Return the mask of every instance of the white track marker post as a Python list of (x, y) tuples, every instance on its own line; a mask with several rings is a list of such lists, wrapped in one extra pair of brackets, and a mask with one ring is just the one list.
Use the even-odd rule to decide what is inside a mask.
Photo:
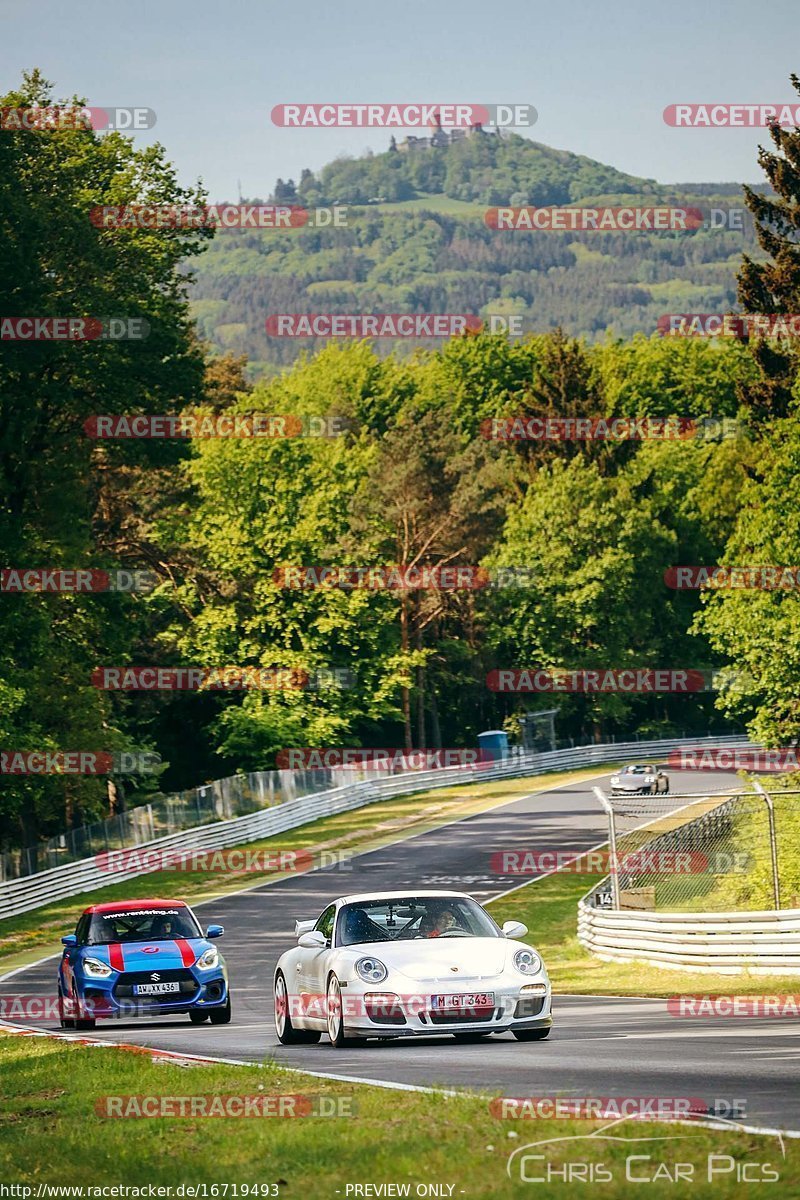
[(612, 907), (619, 911), (620, 903), (615, 817), (612, 804), (602, 788), (595, 786), (593, 791), (608, 817), (609, 829), (610, 874), (612, 893)]
[(779, 874), (777, 852), (777, 844), (774, 807), (773, 799), (757, 778), (753, 778), (752, 782), (756, 791), (763, 799), (767, 807), (768, 816), (773, 887), (775, 911), (779, 911), (781, 907)]

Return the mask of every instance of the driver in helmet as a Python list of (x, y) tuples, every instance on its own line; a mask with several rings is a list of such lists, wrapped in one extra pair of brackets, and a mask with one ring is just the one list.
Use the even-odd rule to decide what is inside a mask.
[(455, 916), (451, 909), (447, 908), (443, 908), (436, 914), (429, 914), (425, 919), (421, 926), (421, 932), (427, 937), (438, 937), (454, 928), (457, 924)]

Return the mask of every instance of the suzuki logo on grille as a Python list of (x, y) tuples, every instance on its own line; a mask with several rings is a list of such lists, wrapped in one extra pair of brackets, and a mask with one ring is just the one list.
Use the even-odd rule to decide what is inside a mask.
[(157, 972), (151, 974), (151, 981), (156, 982), (160, 980), (160, 974)]

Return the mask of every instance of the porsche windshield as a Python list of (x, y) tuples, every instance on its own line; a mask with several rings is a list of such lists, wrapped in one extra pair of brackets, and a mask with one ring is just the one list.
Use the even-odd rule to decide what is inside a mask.
[(203, 935), (189, 909), (165, 908), (149, 908), (140, 910), (96, 913), (92, 914), (85, 943), (91, 945), (145, 941), (151, 942), (165, 940), (196, 938)]
[(496, 937), (502, 936), (499, 929), (479, 905), (471, 899), (458, 897), (413, 897), (365, 900), (343, 905), (338, 914), (336, 944), (340, 946), (377, 942), (437, 938)]
[(654, 767), (647, 765), (633, 765), (624, 768), (621, 774), (632, 774), (636, 775), (643, 774), (652, 774), (654, 771)]

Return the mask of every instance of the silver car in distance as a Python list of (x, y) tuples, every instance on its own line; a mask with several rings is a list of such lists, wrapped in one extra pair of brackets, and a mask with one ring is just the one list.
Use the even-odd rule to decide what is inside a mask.
[(626, 766), (611, 778), (611, 794), (667, 794), (670, 788), (668, 776), (656, 766), (652, 764), (636, 764)]
[(501, 929), (475, 899), (460, 892), (408, 890), (345, 896), (328, 905), (317, 920), (296, 922), (297, 945), (279, 957), (274, 976), (275, 1023), (279, 1041), (285, 1045), (317, 1043), (324, 1031), (336, 1048), (361, 1044), (365, 1039), (450, 1034), (460, 1041), (477, 1041), (491, 1034), (510, 1031), (520, 1042), (546, 1039), (552, 1027), (550, 982), (542, 960), (533, 948), (518, 940), (528, 932), (524, 923), (506, 922)]

